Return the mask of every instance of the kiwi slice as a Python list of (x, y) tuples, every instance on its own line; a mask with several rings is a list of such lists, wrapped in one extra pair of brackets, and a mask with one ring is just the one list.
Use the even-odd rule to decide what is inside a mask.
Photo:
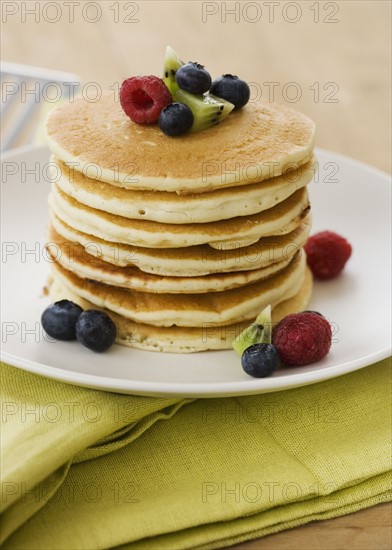
[(196, 132), (214, 125), (225, 119), (234, 108), (233, 104), (212, 94), (206, 93), (202, 95), (192, 94), (184, 90), (180, 89), (176, 81), (176, 72), (184, 63), (170, 46), (167, 46), (165, 55), (164, 64), (163, 80), (171, 93), (174, 101), (186, 104), (192, 110), (194, 117), (194, 122), (189, 132)]
[(224, 120), (234, 108), (233, 104), (211, 94), (207, 93), (200, 95), (196, 94), (192, 94), (181, 89), (177, 89), (172, 95), (174, 101), (186, 104), (192, 110), (194, 117), (194, 122), (190, 130), (192, 132), (197, 132), (214, 125)]
[(173, 95), (179, 88), (175, 76), (177, 71), (184, 63), (178, 56), (174, 50), (169, 46), (167, 46), (165, 54), (164, 63), (163, 79), (171, 94)]
[(239, 356), (242, 356), (243, 352), (251, 345), (259, 343), (271, 343), (272, 334), (271, 311), (271, 307), (269, 304), (258, 316), (255, 321), (255, 322), (245, 329), (241, 333), (232, 343), (233, 348)]
[(259, 341), (259, 343), (271, 343), (272, 339), (272, 324), (271, 305), (268, 305), (265, 309), (261, 311), (261, 312), (256, 319), (256, 323), (263, 326), (263, 331), (262, 340)]

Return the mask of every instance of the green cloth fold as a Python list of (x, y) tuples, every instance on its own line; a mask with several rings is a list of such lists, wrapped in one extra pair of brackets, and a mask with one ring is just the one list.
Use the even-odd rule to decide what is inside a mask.
[(315, 520), (333, 517), (391, 500), (391, 360), (384, 361), (347, 375), (316, 384), (285, 391), (237, 398), (205, 399), (156, 398), (121, 395), (82, 388), (43, 378), (2, 364), (2, 521), (1, 538), (4, 548), (15, 549), (148, 549), (219, 548)]

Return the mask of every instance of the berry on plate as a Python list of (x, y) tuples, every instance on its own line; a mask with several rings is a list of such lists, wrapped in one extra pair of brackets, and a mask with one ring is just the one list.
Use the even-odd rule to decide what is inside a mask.
[(122, 84), (120, 90), (120, 101), (122, 108), (127, 116), (134, 122), (140, 124), (152, 124), (157, 122), (162, 109), (172, 102), (172, 97), (167, 87), (162, 79), (156, 76), (152, 76), (133, 77), (126, 79)]
[(318, 279), (331, 279), (339, 275), (343, 269), (352, 252), (352, 248), (349, 242), (343, 237), (331, 231), (322, 231), (310, 237), (304, 247), (307, 257), (307, 262), (314, 276)]
[(177, 84), (181, 89), (194, 94), (202, 94), (210, 89), (212, 80), (210, 75), (203, 65), (195, 62), (188, 62), (177, 69), (175, 76)]
[(272, 374), (280, 365), (280, 358), (277, 350), (274, 345), (267, 343), (257, 343), (246, 348), (241, 357), (241, 362), (243, 370), (249, 375), (258, 378), (266, 377)]
[(114, 342), (116, 338), (117, 330), (115, 325), (111, 318), (104, 312), (97, 310), (91, 309), (83, 312), (78, 319), (76, 325), (76, 336), (78, 341), (91, 350), (97, 352), (102, 352), (107, 350)]
[(75, 330), (77, 320), (84, 310), (81, 307), (71, 301), (65, 299), (56, 302), (47, 307), (42, 314), (41, 319), (42, 327), (49, 336), (55, 339), (64, 341), (75, 340), (76, 337)]
[(250, 90), (248, 85), (245, 81), (238, 78), (237, 76), (229, 74), (225, 74), (213, 81), (210, 91), (213, 94), (233, 104), (237, 110), (238, 109), (244, 106), (248, 103), (250, 96)]
[(320, 360), (327, 355), (331, 347), (332, 335), (331, 325), (324, 317), (317, 313), (311, 312), (303, 312), (301, 313), (288, 315), (279, 322), (274, 328), (272, 334), (272, 342), (277, 348), (282, 363), (287, 366), (297, 366), (306, 365)]
[(191, 128), (194, 121), (194, 117), (191, 109), (186, 104), (175, 102), (166, 106), (162, 111), (159, 117), (159, 121), (158, 121), (160, 129), (168, 136), (177, 136), (186, 132)]

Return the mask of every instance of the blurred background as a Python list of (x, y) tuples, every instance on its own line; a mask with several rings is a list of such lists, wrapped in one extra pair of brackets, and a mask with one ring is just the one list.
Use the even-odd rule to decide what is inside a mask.
[[(98, 87), (115, 89), (125, 77), (138, 74), (161, 74), (165, 47), (169, 43), (185, 61), (190, 60), (205, 64), (214, 77), (227, 72), (236, 74), (251, 83), (252, 96), (285, 103), (304, 112), (317, 122), (317, 146), (343, 153), (389, 171), (391, 160), (391, 3), (387, 1), (260, 1), (255, 2), (179, 1), (70, 1), (2, 1), (1, 57), (3, 61), (68, 72), (72, 83), (77, 75), (82, 84), (79, 90), (93, 99)], [(56, 101), (56, 93), (64, 99), (69, 91), (76, 92), (76, 87), (64, 86), (60, 95), (55, 88), (47, 88), (45, 101), (47, 108)], [(2, 86), (2, 106), (13, 94), (14, 87), (6, 87), (13, 78), (4, 75)], [(34, 97), (32, 83), (26, 87), (25, 101)], [(66, 75), (57, 75), (59, 83), (66, 81)], [(12, 117), (4, 118), (3, 129)]]
[[(236, 74), (251, 84), (252, 100), (262, 96), (268, 101), (282, 102), (307, 114), (317, 122), (317, 145), (352, 157), (387, 171), (391, 170), (391, 4), (390, 0), (303, 1), (152, 1), (15, 1), (1, 0), (1, 53), (2, 67), (1, 103), (2, 115), (2, 147), (8, 149), (30, 141), (40, 142), (42, 120), (47, 110), (73, 93), (82, 93), (91, 100), (104, 88), (111, 88), (114, 94), (125, 77), (142, 74), (162, 74), (165, 47), (170, 44), (184, 61), (192, 60), (204, 64), (214, 77), (224, 73)], [(377, 543), (390, 518), (390, 508), (384, 505), (330, 521), (319, 522), (238, 546), (242, 548), (274, 549), (381, 548)]]

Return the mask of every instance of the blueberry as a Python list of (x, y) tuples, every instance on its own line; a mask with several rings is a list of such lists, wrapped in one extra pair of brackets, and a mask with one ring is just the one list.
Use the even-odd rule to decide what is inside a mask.
[(117, 332), (115, 324), (109, 316), (104, 312), (91, 309), (83, 312), (80, 316), (76, 324), (76, 337), (81, 344), (95, 352), (102, 352), (108, 349), (115, 341)]
[(186, 104), (174, 102), (168, 105), (162, 110), (158, 121), (160, 129), (168, 136), (178, 136), (188, 131), (192, 126), (194, 119), (192, 111)]
[(76, 336), (75, 332), (75, 328), (77, 320), (84, 310), (81, 307), (71, 301), (65, 299), (57, 302), (47, 307), (42, 314), (41, 319), (42, 326), (47, 334), (54, 339), (66, 341), (75, 340)]
[(241, 357), (241, 363), (244, 370), (248, 375), (258, 378), (267, 377), (280, 366), (280, 358), (276, 347), (272, 344), (258, 343), (250, 346), (251, 347), (246, 348)]
[(236, 76), (229, 74), (225, 74), (213, 81), (210, 91), (210, 93), (232, 103), (238, 109), (242, 107), (248, 103), (250, 96), (250, 90), (248, 85), (245, 81), (240, 79)]
[(210, 75), (203, 65), (193, 62), (188, 62), (179, 68), (176, 73), (176, 82), (180, 88), (193, 94), (202, 94), (210, 89), (212, 79)]

